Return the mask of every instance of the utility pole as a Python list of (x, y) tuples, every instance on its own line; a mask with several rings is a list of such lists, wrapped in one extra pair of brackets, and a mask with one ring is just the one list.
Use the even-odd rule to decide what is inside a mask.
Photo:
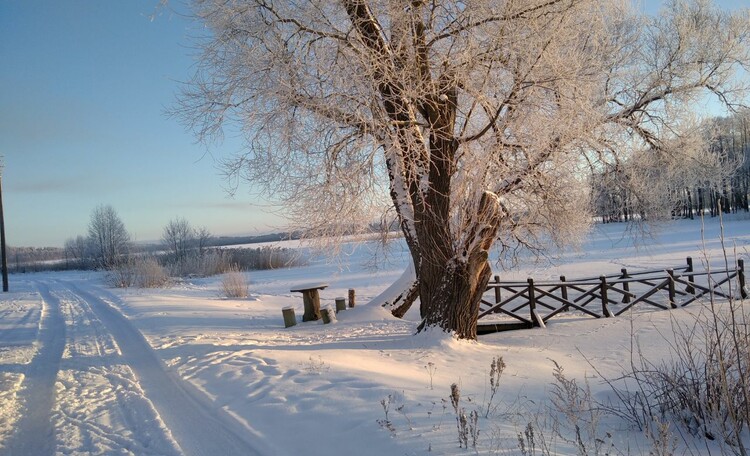
[[(6, 244), (5, 229), (3, 208), (2, 201), (2, 176), (0, 175), (0, 253), (2, 265), (2, 272), (3, 292), (8, 292), (9, 290), (8, 271), (6, 249)], [(2, 172), (2, 167), (0, 167), (0, 173)]]

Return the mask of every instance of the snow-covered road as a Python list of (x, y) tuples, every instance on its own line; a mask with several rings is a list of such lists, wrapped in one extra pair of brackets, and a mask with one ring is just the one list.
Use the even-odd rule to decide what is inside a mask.
[[(40, 455), (60, 453), (118, 453), (184, 455), (251, 455), (258, 454), (248, 437), (242, 437), (240, 424), (220, 408), (213, 406), (205, 396), (168, 370), (138, 330), (112, 304), (116, 298), (107, 291), (92, 285), (77, 285), (64, 281), (31, 279), (21, 300), (28, 305), (15, 322), (9, 318), (3, 332), (21, 331), (32, 323), (28, 320), (36, 316), (38, 330), (32, 340), (8, 346), (9, 351), (36, 349), (30, 362), (17, 364), (23, 380), (16, 382), (17, 394), (9, 399), (17, 402), (18, 417), (3, 446), (3, 453), (10, 455)], [(41, 312), (35, 312), (34, 306), (41, 306)]]

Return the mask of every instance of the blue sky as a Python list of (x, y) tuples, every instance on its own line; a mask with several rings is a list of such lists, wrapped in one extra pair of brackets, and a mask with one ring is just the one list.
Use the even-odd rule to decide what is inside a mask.
[(163, 226), (173, 217), (184, 217), (197, 226), (206, 226), (215, 234), (253, 234), (271, 231), (284, 222), (251, 203), (262, 203), (242, 187), (233, 200), (228, 197), (214, 159), (238, 151), (240, 142), (231, 138), (209, 150), (213, 156), (174, 120), (164, 116), (165, 107), (172, 105), (179, 83), (189, 78), (193, 61), (189, 37), (195, 35), (195, 23), (164, 9), (151, 21), (158, 0), (97, 1), (91, 0), (0, 0), (0, 155), (4, 156), (3, 189), (8, 244), (22, 246), (62, 245), (66, 238), (85, 233), (91, 211), (99, 204), (112, 204), (136, 240), (159, 239)]
[[(198, 25), (164, 8), (151, 20), (159, 0), (0, 0), (0, 156), (4, 156), (3, 189), (8, 244), (18, 246), (60, 246), (68, 238), (85, 232), (92, 209), (101, 204), (110, 204), (117, 210), (136, 241), (159, 240), (164, 224), (176, 217), (184, 217), (196, 226), (207, 226), (214, 234), (259, 234), (279, 229), (284, 223), (243, 186), (232, 200), (224, 190), (226, 183), (215, 166), (215, 159), (238, 152), (241, 141), (231, 137), (208, 151), (175, 121), (164, 116), (164, 109), (173, 103), (179, 82), (189, 79), (193, 62), (190, 36), (195, 36)], [(746, 0), (718, 0), (725, 8), (737, 8)], [(643, 0), (643, 9), (649, 11), (660, 2)], [(173, 0), (169, 6), (180, 8), (180, 2)]]

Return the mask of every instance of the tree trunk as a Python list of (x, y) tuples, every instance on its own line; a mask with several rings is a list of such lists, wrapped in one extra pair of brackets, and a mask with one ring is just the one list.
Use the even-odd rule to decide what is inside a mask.
[[(461, 339), (476, 339), (477, 333), (478, 306), (492, 273), (488, 260), (488, 251), (495, 239), (501, 218), (501, 209), (497, 196), (490, 192), (485, 192), (481, 197), (476, 216), (466, 233), (463, 249), (441, 263), (435, 255), (431, 256), (424, 251), (418, 273), (421, 316), (423, 320), (419, 327), (419, 331), (435, 326), (454, 333)], [(431, 239), (421, 245), (434, 246), (439, 239)], [(441, 229), (433, 233), (443, 233)]]
[(448, 331), (453, 332), (461, 339), (477, 339), (477, 323), (480, 299), (486, 288), (492, 272), (486, 256), (478, 255), (474, 260), (467, 262), (455, 261), (447, 267), (442, 275), (434, 278), (422, 277), (420, 281), (420, 296), (425, 295), (429, 296), (429, 301), (423, 304), (423, 320), (419, 328), (420, 331), (428, 327), (436, 326)]

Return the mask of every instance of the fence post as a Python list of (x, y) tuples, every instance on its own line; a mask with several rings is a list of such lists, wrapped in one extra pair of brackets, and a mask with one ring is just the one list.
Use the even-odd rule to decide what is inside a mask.
[[(560, 280), (563, 284), (561, 288), (561, 298), (567, 301), (568, 299), (568, 292), (567, 287), (564, 283), (566, 280), (566, 278), (563, 274), (561, 277), (560, 275)], [(568, 311), (571, 309), (570, 308), (569, 304), (565, 303), (563, 309), (563, 311)]]
[(740, 294), (743, 299), (747, 299), (748, 295), (745, 285), (744, 264), (744, 259), (737, 259), (737, 273), (740, 290)]
[(528, 278), (527, 283), (528, 281), (528, 293), (529, 299), (530, 317), (532, 324), (532, 326), (536, 327), (540, 326), (537, 320), (536, 311), (536, 303), (534, 283), (532, 278)]
[[(685, 272), (690, 273), (694, 272), (693, 265), (693, 261), (692, 257), (687, 257), (687, 268)], [(694, 295), (695, 293), (695, 289), (692, 285), (688, 285), (685, 290), (689, 293)], [(691, 284), (695, 283), (694, 282), (694, 277), (692, 274), (688, 275), (688, 282)]]
[(348, 304), (349, 308), (354, 308), (355, 306), (355, 289), (348, 289)]
[(602, 312), (605, 317), (612, 317), (613, 315), (609, 309), (608, 304), (608, 298), (606, 277), (602, 274), (600, 277), (601, 284), (600, 285), (600, 291), (602, 302)]
[(626, 268), (622, 268), (621, 270), (622, 276), (621, 274), (621, 279), (624, 279), (623, 285), (623, 289), (626, 293), (627, 294), (623, 294), (622, 303), (628, 303), (631, 301), (631, 297), (629, 293), (630, 289), (629, 288), (629, 282), (626, 280), (630, 278), (628, 275)]
[(669, 303), (671, 308), (677, 308), (676, 301), (675, 303), (676, 295), (674, 275), (674, 269), (667, 269), (668, 279), (668, 285)]
[(498, 275), (494, 275), (494, 280), (497, 286), (496, 286), (494, 290), (495, 298), (495, 304), (499, 304), (502, 301), (501, 296), (501, 290), (499, 285), (500, 283), (500, 278)]

